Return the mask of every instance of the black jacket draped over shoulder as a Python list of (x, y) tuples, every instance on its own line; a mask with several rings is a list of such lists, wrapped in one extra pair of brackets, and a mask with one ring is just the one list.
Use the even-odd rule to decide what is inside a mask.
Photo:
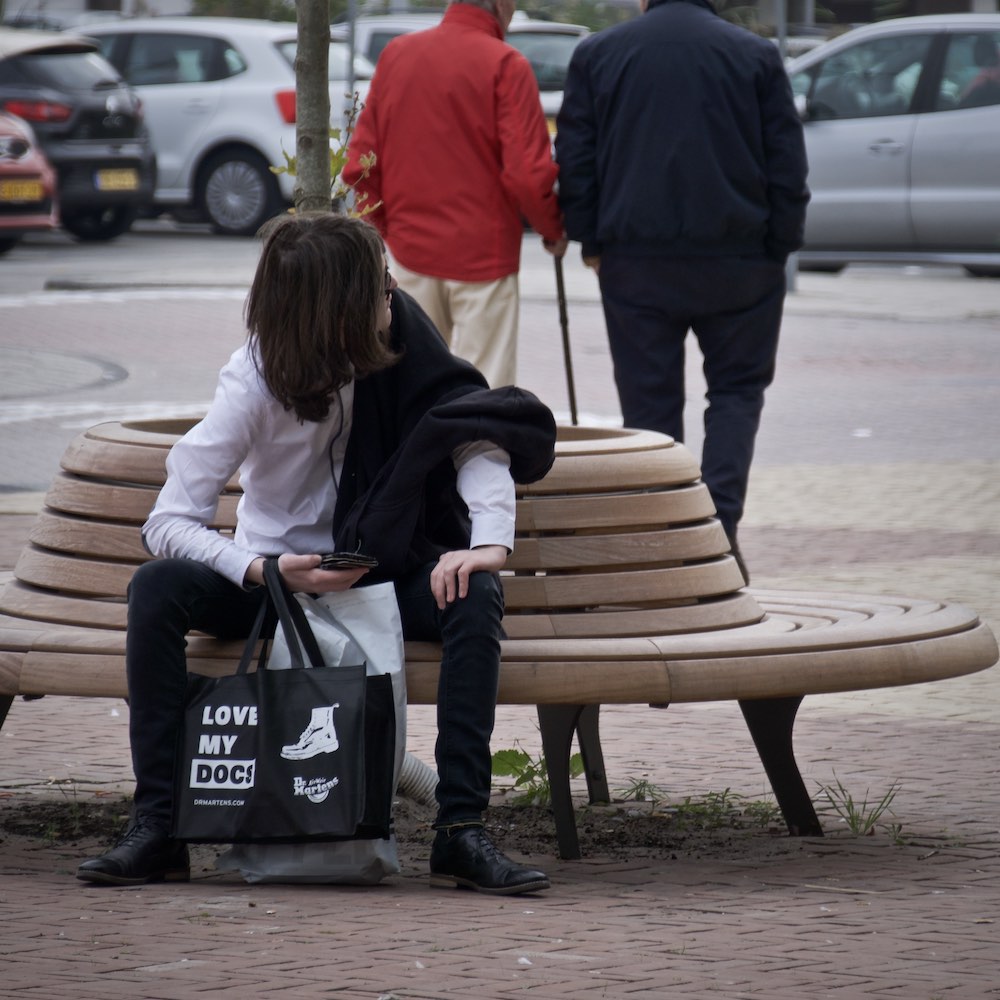
[(334, 521), (334, 533), (338, 550), (362, 551), (379, 559), (379, 567), (365, 582), (395, 577), (452, 549), (468, 548), (470, 536), (469, 514), (456, 489), (456, 475), (451, 456), (455, 448), (472, 441), (490, 441), (509, 452), (514, 482), (529, 483), (544, 477), (553, 463), (556, 431), (553, 413), (532, 393), (512, 386), (491, 391), (477, 369), (451, 354), (441, 335), (412, 298), (398, 288), (393, 294), (392, 344), (401, 354), (398, 364), (356, 382), (352, 428), (344, 463)]

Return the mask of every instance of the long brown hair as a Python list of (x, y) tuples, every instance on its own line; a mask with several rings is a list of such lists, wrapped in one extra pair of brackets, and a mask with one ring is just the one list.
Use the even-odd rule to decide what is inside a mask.
[(362, 220), (329, 213), (283, 215), (262, 228), (264, 244), (244, 310), (254, 362), (270, 393), (288, 410), (293, 410), (300, 420), (320, 421), (327, 417), (333, 394), (349, 381), (385, 369), (398, 359), (380, 326), (386, 298), (384, 248), (377, 230)]

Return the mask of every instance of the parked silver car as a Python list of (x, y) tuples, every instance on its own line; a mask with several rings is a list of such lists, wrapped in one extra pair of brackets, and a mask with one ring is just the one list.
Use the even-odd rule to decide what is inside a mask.
[(1000, 276), (1000, 14), (955, 14), (889, 20), (856, 29), (788, 63), (788, 73), (804, 119), (812, 195), (807, 215), (805, 245), (799, 260), (804, 269), (838, 270), (850, 262), (870, 261), (962, 264), (972, 274)]
[[(141, 97), (157, 157), (159, 172), (155, 206), (207, 219), (218, 232), (233, 235), (251, 234), (292, 200), (293, 177), (273, 174), (269, 167), (284, 165), (283, 150), (294, 155), (296, 110), (294, 63), (297, 41), (296, 24), (239, 19), (190, 17), (156, 18), (116, 21), (87, 28), (106, 56)], [(348, 54), (346, 45), (331, 42), (329, 71), (332, 121), (339, 126), (353, 99), (347, 94)], [(363, 56), (354, 60), (355, 89), (363, 95), (374, 68)]]

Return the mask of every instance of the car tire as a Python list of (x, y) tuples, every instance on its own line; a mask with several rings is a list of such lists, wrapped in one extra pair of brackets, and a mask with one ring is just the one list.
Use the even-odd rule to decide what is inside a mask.
[(965, 270), (971, 277), (987, 279), (992, 278), (1000, 278), (1000, 267), (984, 266), (966, 266)]
[(0, 255), (4, 254), (13, 248), (20, 240), (20, 235), (15, 237), (6, 237), (0, 238)]
[(277, 181), (263, 157), (247, 150), (221, 152), (207, 162), (201, 172), (198, 193), (200, 206), (215, 232), (226, 235), (254, 235), (262, 224), (281, 210), (281, 200)]
[(106, 241), (116, 238), (130, 229), (138, 214), (137, 208), (130, 206), (114, 206), (102, 208), (75, 210), (64, 210), (61, 214), (61, 223), (63, 228), (79, 240), (87, 242)]
[(829, 274), (834, 275), (839, 274), (846, 269), (847, 264), (829, 264), (802, 262), (800, 261), (797, 266), (798, 272)]

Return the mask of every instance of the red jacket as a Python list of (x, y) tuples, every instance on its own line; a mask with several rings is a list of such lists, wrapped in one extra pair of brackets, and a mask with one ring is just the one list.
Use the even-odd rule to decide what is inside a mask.
[[(505, 41), (497, 19), (483, 9), (461, 3), (450, 5), (438, 27), (398, 37), (384, 49), (350, 145), (344, 180), (369, 196), (367, 204), (383, 203), (368, 219), (378, 227), (394, 257), (406, 268), (424, 275), (463, 281), (489, 281), (518, 271), (524, 218), (546, 239), (556, 241), (564, 232), (554, 187), (557, 174), (536, 82), (527, 60)], [(367, 179), (361, 181), (360, 157), (374, 152), (378, 160)]]

